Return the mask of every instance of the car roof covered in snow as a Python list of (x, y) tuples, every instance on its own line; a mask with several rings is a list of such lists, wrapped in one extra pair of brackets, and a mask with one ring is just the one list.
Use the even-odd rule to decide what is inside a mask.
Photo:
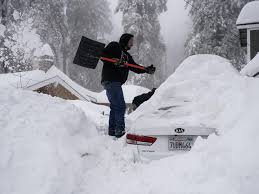
[(215, 127), (213, 124), (218, 115), (217, 115), (226, 105), (230, 103), (230, 99), (222, 97), (227, 89), (233, 87), (233, 82), (239, 83), (240, 73), (235, 69), (227, 59), (214, 55), (195, 55), (185, 59), (181, 65), (176, 70), (156, 91), (152, 97), (141, 105), (136, 110), (128, 116), (126, 121), (132, 130), (159, 129), (169, 129), (173, 126), (204, 126)]
[(259, 23), (259, 1), (253, 1), (248, 3), (242, 8), (242, 9), (237, 20), (236, 24), (239, 25), (243, 25)]

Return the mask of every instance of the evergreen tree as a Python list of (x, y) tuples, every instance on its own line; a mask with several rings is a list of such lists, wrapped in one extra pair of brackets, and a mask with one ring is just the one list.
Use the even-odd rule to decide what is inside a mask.
[(156, 73), (152, 76), (144, 74), (140, 75), (139, 76), (135, 74), (130, 78), (130, 82), (135, 84), (139, 84), (146, 87), (151, 88), (160, 84), (165, 78), (166, 72), (165, 74), (166, 61), (165, 57), (166, 53), (166, 49), (162, 39), (160, 35), (160, 26), (158, 18), (159, 14), (167, 10), (166, 4), (168, 0), (119, 0), (118, 7), (117, 5), (116, 12), (122, 11), (123, 17), (122, 24), (126, 33), (132, 33), (135, 37), (135, 41), (134, 46), (131, 52), (136, 62), (145, 66), (153, 64), (155, 65), (157, 69)]
[(239, 40), (239, 36), (238, 31), (236, 25), (236, 21), (239, 14), (243, 6), (251, 0), (228, 0), (230, 1), (220, 0), (216, 1), (212, 0), (186, 0), (187, 4), (190, 9), (189, 13), (192, 18), (193, 22), (193, 26), (192, 31), (189, 36), (186, 42), (185, 49), (186, 47), (186, 55), (188, 56), (196, 54), (215, 54), (226, 58), (230, 60), (237, 69), (240, 69), (242, 65), (245, 61), (245, 50), (241, 48)]
[(1, 25), (5, 27), (4, 33), (2, 34), (1, 41), (1, 46), (0, 53), (1, 57), (0, 59), (1, 65), (0, 69), (1, 73), (25, 71), (31, 70), (37, 67), (33, 67), (33, 60), (35, 59), (34, 54), (37, 49), (42, 45), (40, 38), (36, 31), (33, 27), (33, 23), (31, 18), (26, 12), (22, 13), (16, 9), (17, 1), (9, 1), (5, 0), (7, 1), (2, 2), (2, 10)]

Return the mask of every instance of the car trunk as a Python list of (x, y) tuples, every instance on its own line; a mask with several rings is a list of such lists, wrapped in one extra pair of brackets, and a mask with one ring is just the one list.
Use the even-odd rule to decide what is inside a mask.
[(180, 125), (178, 126), (163, 127), (157, 128), (157, 127), (152, 129), (150, 128), (142, 128), (131, 131), (128, 133), (134, 133), (140, 135), (151, 136), (155, 136), (174, 135), (188, 135), (203, 136), (207, 136), (213, 133), (216, 133), (216, 129), (214, 128), (205, 127), (199, 126), (186, 126), (182, 125), (181, 127)]

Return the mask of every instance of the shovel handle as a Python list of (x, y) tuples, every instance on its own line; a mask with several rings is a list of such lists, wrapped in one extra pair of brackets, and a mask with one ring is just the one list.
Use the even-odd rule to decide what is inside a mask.
[[(137, 68), (138, 69), (145, 70), (145, 67), (136, 65), (135, 64), (131, 64), (126, 62), (127, 63), (124, 63), (125, 66), (130, 67)], [(114, 63), (118, 62), (116, 61), (118, 60), (104, 57), (100, 57), (100, 59), (106, 61)]]

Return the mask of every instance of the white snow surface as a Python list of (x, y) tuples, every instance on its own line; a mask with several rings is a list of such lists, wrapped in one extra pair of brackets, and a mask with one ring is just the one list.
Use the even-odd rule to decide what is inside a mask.
[(87, 139), (97, 135), (96, 126), (93, 121), (86, 117), (84, 112), (64, 100), (59, 99), (36, 93), (23, 91), (11, 88), (1, 88), (0, 99), (0, 129), (1, 133), (0, 140), (0, 153), (1, 157), (0, 164), (0, 194), (28, 194), (36, 193), (40, 194), (53, 193), (69, 193), (76, 189), (81, 177), (80, 173), (84, 165), (84, 162), (81, 157), (87, 145)]
[[(227, 60), (218, 56), (208, 55), (196, 55), (188, 58), (183, 62), (173, 75), (170, 76), (156, 91), (149, 101), (144, 103), (133, 113), (129, 116), (127, 122), (132, 124), (131, 129), (146, 128), (152, 130), (152, 128), (161, 126), (170, 128), (176, 125), (183, 126), (205, 126), (226, 129), (226, 126), (222, 127), (221, 123), (223, 115), (228, 111), (231, 113), (228, 118), (243, 111), (243, 107), (233, 105), (238, 103), (244, 99), (242, 91), (246, 84), (242, 80), (239, 74)], [(172, 106), (174, 107), (167, 110), (162, 109)], [(235, 94), (240, 92), (240, 96)], [(156, 119), (156, 122), (151, 122)]]
[(259, 1), (254, 1), (247, 3), (242, 9), (238, 17), (236, 24), (239, 25), (253, 23), (258, 23), (259, 21)]
[(252, 77), (259, 72), (259, 53), (245, 66), (244, 66), (240, 72), (241, 75), (243, 75), (247, 76)]
[(21, 72), (4, 74), (0, 74), (0, 87), (8, 87), (19, 88), (23, 88), (28, 86), (39, 82), (43, 80), (45, 76), (45, 72), (41, 70), (31, 70), (33, 71)]
[[(100, 122), (107, 122), (108, 116), (100, 116), (101, 111), (108, 111), (103, 107), (78, 101), (73, 102), (76, 106), (67, 101), (45, 95), (0, 86), (0, 129), (1, 133), (0, 140), (0, 194), (7, 194), (62, 194), (101, 194), (105, 193), (114, 194), (153, 194), (157, 193), (166, 194), (245, 194), (254, 194), (259, 192), (259, 154), (258, 150), (259, 144), (258, 118), (259, 102), (258, 79), (242, 76), (234, 70), (227, 60), (217, 56), (205, 55), (191, 56), (181, 64), (175, 73), (166, 80), (157, 90), (152, 98), (141, 106), (135, 113), (129, 116), (130, 119), (152, 116), (150, 112), (161, 106), (169, 105), (173, 102), (189, 102), (181, 115), (165, 115), (166, 119), (161, 118), (157, 120), (153, 119), (152, 124), (168, 121), (172, 122), (176, 118), (180, 123), (180, 116), (184, 118), (182, 123), (189, 122), (197, 124), (204, 124), (217, 127), (220, 135), (212, 135), (206, 140), (198, 139), (190, 152), (147, 163), (134, 163), (129, 146), (125, 146), (123, 138), (115, 141), (99, 132)], [(94, 114), (99, 119), (93, 119)]]

